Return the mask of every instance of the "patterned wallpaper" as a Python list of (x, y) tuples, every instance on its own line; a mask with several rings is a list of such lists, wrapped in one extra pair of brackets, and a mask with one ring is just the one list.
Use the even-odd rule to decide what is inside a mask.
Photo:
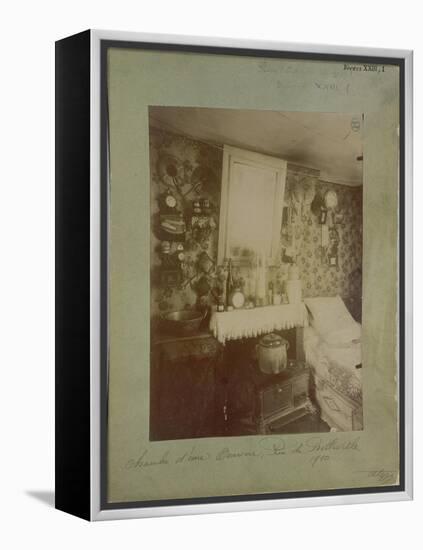
[[(151, 259), (152, 277), (151, 309), (153, 317), (162, 312), (197, 307), (200, 299), (203, 303), (214, 303), (213, 286), (218, 279), (219, 267), (215, 265), (217, 252), (222, 156), (222, 148), (202, 143), (190, 138), (161, 130), (150, 128), (150, 159), (152, 230)], [(281, 257), (286, 260), (287, 252), (292, 253), (293, 243), (302, 282), (304, 296), (332, 296), (337, 294), (352, 301), (357, 309), (361, 295), (362, 230), (362, 188), (342, 186), (318, 180), (318, 171), (288, 164), (288, 171), (285, 195), (285, 205), (289, 206), (281, 234)], [(208, 200), (210, 204), (209, 214), (210, 228), (199, 235), (192, 232), (188, 221), (186, 239), (184, 243), (183, 280), (177, 287), (167, 287), (160, 281), (161, 249), (161, 237), (155, 229), (159, 212), (159, 197), (169, 191), (176, 198), (178, 208), (189, 221), (192, 216), (193, 201), (197, 199)], [(315, 215), (310, 212), (311, 187), (323, 196), (328, 190), (335, 190), (338, 196), (338, 212), (341, 216), (335, 226), (338, 242), (338, 266), (330, 266), (326, 260), (322, 248), (322, 229)], [(305, 212), (295, 214), (296, 200), (301, 195), (305, 201)], [(176, 254), (177, 242), (171, 242), (171, 253)], [(200, 269), (200, 259), (206, 259), (206, 269)]]
[[(151, 182), (150, 203), (152, 222), (152, 237), (150, 250), (152, 271), (151, 280), (151, 310), (153, 317), (162, 312), (193, 308), (198, 304), (198, 285), (205, 282), (198, 268), (198, 260), (201, 254), (206, 253), (210, 260), (215, 261), (217, 257), (218, 227), (219, 217), (222, 156), (223, 152), (219, 147), (209, 146), (183, 136), (152, 128), (150, 128), (150, 174)], [(210, 203), (210, 218), (214, 223), (214, 227), (205, 238), (195, 238), (187, 223), (186, 241), (182, 243), (184, 248), (183, 277), (182, 284), (177, 288), (167, 287), (160, 283), (159, 275), (161, 262), (160, 251), (161, 240), (155, 230), (157, 216), (160, 210), (158, 200), (159, 196), (169, 190), (177, 201), (177, 209), (189, 218), (192, 212), (193, 201), (197, 199), (207, 199)], [(206, 278), (210, 281), (217, 271), (213, 265)], [(174, 241), (171, 245), (171, 254), (178, 245)], [(176, 174), (172, 171), (176, 168)]]
[[(323, 195), (329, 190), (335, 190), (338, 197), (338, 210), (342, 215), (342, 222), (334, 225), (339, 238), (338, 251), (338, 266), (332, 267), (322, 259), (323, 252), (321, 247), (322, 239), (322, 229), (315, 216), (311, 215), (310, 219), (298, 221), (292, 229), (295, 233), (298, 253), (297, 260), (300, 271), (304, 297), (321, 296), (333, 296), (337, 294), (343, 297), (350, 297), (357, 298), (361, 296), (362, 237), (362, 187), (351, 187), (318, 181), (316, 187), (317, 191)], [(285, 197), (289, 196), (294, 186), (307, 185), (312, 176), (306, 176), (299, 182), (292, 171), (288, 173)]]

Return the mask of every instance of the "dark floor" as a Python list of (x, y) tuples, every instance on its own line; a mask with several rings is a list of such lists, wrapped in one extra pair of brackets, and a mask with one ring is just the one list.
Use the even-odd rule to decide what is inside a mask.
[[(277, 421), (273, 422), (268, 432), (269, 435), (290, 434), (300, 434), (329, 432), (330, 428), (328, 424), (323, 421), (318, 414), (308, 414), (296, 420), (286, 423), (286, 420), (281, 419), (279, 427)], [(259, 435), (257, 424), (251, 421), (251, 419), (240, 420), (229, 423), (225, 432), (222, 436), (234, 436)]]
[(283, 425), (279, 429), (275, 424), (272, 428), (272, 434), (284, 434), (305, 433), (328, 432), (331, 430), (328, 424), (324, 422), (321, 418), (315, 415), (308, 415), (299, 419), (288, 424)]

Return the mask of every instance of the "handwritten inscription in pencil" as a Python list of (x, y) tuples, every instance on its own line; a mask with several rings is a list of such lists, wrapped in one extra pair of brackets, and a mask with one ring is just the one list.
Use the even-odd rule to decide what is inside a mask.
[(148, 450), (143, 450), (138, 457), (132, 458), (125, 463), (125, 470), (140, 470), (153, 467), (162, 467), (171, 464), (198, 464), (212, 461), (219, 462), (253, 459), (261, 460), (273, 457), (282, 458), (292, 454), (305, 456), (314, 468), (316, 464), (330, 462), (339, 452), (360, 452), (360, 437), (346, 440), (341, 440), (337, 438), (326, 440), (320, 437), (313, 437), (301, 442), (291, 439), (287, 440), (282, 438), (266, 437), (260, 440), (256, 448), (252, 450), (241, 450), (228, 446), (224, 446), (215, 452), (201, 451), (199, 446), (194, 445), (181, 453), (172, 453), (168, 450), (158, 454)]

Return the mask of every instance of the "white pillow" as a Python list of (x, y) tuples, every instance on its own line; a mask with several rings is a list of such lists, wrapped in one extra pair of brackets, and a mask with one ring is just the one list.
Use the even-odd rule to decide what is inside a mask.
[(347, 346), (360, 340), (361, 336), (361, 325), (354, 320), (339, 295), (334, 297), (328, 297), (306, 298), (304, 301), (311, 315), (310, 324), (329, 345), (334, 346)]

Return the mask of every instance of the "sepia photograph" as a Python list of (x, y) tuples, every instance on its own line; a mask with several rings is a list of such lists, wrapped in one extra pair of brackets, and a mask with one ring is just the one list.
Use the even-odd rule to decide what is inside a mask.
[(363, 114), (149, 106), (150, 221), (150, 441), (276, 434), (296, 434), (363, 431), (363, 395), (361, 345), (363, 217)]
[(2, 121), (7, 152), (2, 161), (5, 182), (2, 310), (5, 318), (2, 347), (6, 377), (4, 382), (2, 512), (1, 548), (20, 548), (120, 550), (134, 545), (161, 550), (264, 550), (288, 546), (301, 550), (366, 550), (376, 538), (381, 550), (414, 549), (423, 509), (415, 487), (414, 464), (421, 463), (418, 427), (423, 407), (414, 401), (413, 362), (423, 350), (413, 339), (419, 324), (419, 303), (414, 313), (413, 276), (419, 300), (419, 257), (413, 257), (413, 240), (419, 241), (421, 185), (413, 188), (413, 169), (419, 182), (423, 165), (412, 160), (422, 141), (415, 129), (423, 71), (413, 71), (414, 48), (420, 54), (421, 21), (411, 0), (391, 9), (360, 0), (337, 11), (332, 2), (244, 2), (74, 2), (67, 4), (23, 1), (5, 3)]
[(338, 497), (355, 499), (360, 491), (382, 498), (404, 489), (403, 393), (404, 343), (400, 330), (402, 315), (402, 201), (404, 165), (402, 159), (401, 68), (394, 59), (302, 55), (288, 52), (197, 48), (109, 43), (102, 46), (102, 157), (103, 299), (102, 365), (101, 452), (106, 462), (101, 472), (102, 506), (189, 504), (225, 505), (275, 499), (291, 506), (293, 499)]

